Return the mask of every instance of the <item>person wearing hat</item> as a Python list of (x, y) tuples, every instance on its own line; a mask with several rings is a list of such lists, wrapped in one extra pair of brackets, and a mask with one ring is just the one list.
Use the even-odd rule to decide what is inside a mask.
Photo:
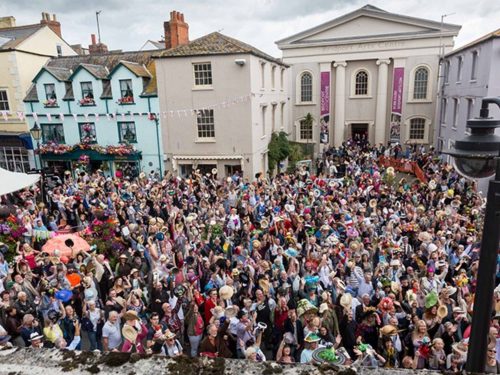
[(167, 357), (171, 358), (175, 358), (183, 355), (183, 349), (180, 343), (176, 338), (176, 334), (167, 329), (165, 333), (164, 334), (165, 341), (162, 348), (162, 353), (166, 355)]
[(45, 337), (41, 334), (37, 332), (32, 332), (30, 335), (29, 341), (31, 345), (29, 346), (34, 349), (38, 349), (43, 348), (44, 344), (43, 339)]
[(312, 362), (313, 358), (312, 359), (312, 354), (318, 347), (319, 343), (321, 339), (320, 338), (316, 333), (310, 332), (304, 339), (304, 348), (301, 354), (300, 359), (300, 363), (304, 364), (308, 364)]
[(125, 321), (124, 325), (122, 329), (122, 334), (124, 338), (123, 346), (120, 351), (128, 353), (133, 352), (137, 352), (143, 354), (145, 353), (145, 348), (143, 347), (142, 340), (147, 336), (148, 330), (146, 326), (141, 321), (136, 311), (134, 310), (127, 310), (123, 316), (123, 318)]
[(192, 358), (196, 357), (198, 354), (198, 348), (200, 344), (203, 334), (205, 326), (204, 320), (202, 315), (200, 314), (198, 305), (193, 301), (190, 305), (189, 309), (185, 317), (185, 321), (187, 325), (187, 333), (189, 340), (191, 349), (190, 354)]

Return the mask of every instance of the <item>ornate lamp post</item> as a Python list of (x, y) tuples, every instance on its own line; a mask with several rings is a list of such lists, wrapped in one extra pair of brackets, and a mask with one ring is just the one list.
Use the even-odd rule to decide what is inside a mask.
[(466, 371), (472, 373), (484, 373), (487, 353), (489, 329), (493, 304), (492, 300), (495, 286), (495, 276), (500, 237), (500, 165), (498, 161), (500, 154), (500, 136), (495, 135), (495, 129), (500, 127), (500, 121), (489, 117), (489, 104), (495, 104), (500, 108), (500, 98), (483, 98), (479, 118), (469, 119), (466, 126), (470, 128), (470, 134), (455, 142), (454, 149), (443, 152), (453, 157), (456, 170), (462, 175), (472, 178), (482, 178), (489, 177), (495, 174), (495, 178), (489, 181), (487, 200), (482, 238), (481, 242), (480, 255), (471, 331), (466, 367)]
[[(37, 148), (39, 161), (41, 177), (40, 184), (40, 189), (42, 197), (42, 202), (46, 203), (45, 202), (44, 187), (44, 175), (42, 161), (39, 153), (40, 145), (40, 140), (42, 135), (42, 131), (36, 121), (33, 126), (30, 130), (31, 135), (33, 139), (37, 142)], [(36, 156), (35, 158), (35, 164), (36, 162)]]

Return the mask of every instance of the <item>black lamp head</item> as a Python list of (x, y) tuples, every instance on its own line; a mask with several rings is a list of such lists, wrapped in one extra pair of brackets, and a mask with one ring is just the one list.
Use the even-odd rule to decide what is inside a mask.
[(496, 98), (483, 98), (480, 117), (467, 120), (467, 126), (470, 130), (470, 134), (461, 139), (456, 141), (453, 149), (443, 151), (442, 153), (453, 157), (455, 169), (461, 174), (470, 178), (486, 178), (495, 174), (496, 168), (496, 160), (500, 154), (500, 136), (495, 135), (495, 129), (500, 127), (500, 121), (489, 117), (489, 104), (497, 104), (500, 108), (500, 97)]

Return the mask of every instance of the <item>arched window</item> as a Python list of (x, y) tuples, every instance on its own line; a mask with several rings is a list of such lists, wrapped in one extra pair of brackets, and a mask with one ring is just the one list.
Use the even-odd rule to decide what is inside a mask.
[(429, 70), (425, 67), (419, 67), (415, 72), (414, 78), (414, 82), (413, 99), (419, 100), (423, 100), (427, 99), (427, 94), (429, 74)]
[(307, 72), (306, 72), (301, 75), (300, 84), (301, 94), (300, 98), (302, 102), (312, 102), (312, 77), (311, 73)]
[(410, 120), (409, 137), (410, 140), (424, 140), (425, 138), (425, 130), (426, 122), (425, 118), (414, 118)]
[(366, 71), (362, 70), (357, 73), (355, 79), (355, 95), (368, 95), (368, 74)]

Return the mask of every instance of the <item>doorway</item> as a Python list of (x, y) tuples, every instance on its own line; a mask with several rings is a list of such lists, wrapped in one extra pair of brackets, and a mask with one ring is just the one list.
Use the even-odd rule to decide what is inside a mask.
[(368, 124), (366, 123), (355, 123), (351, 124), (351, 136), (354, 141), (359, 144), (363, 142), (363, 144), (368, 142)]

